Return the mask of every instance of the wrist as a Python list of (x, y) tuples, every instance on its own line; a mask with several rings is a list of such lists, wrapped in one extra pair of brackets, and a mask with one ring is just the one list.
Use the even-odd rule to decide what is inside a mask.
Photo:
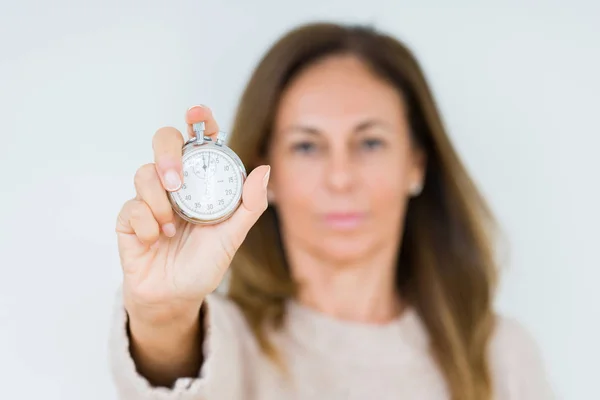
[[(196, 376), (201, 360), (198, 356), (201, 352), (203, 337), (203, 333), (200, 306), (198, 306), (198, 310), (188, 309), (188, 312), (181, 312), (166, 314), (161, 312), (159, 317), (154, 311), (149, 315), (146, 310), (141, 313), (137, 311), (131, 312), (127, 311), (128, 318), (127, 329), (130, 342), (130, 350), (133, 357), (152, 371), (153, 366), (160, 366), (169, 369), (168, 376)], [(163, 375), (164, 371), (157, 375)]]
[(196, 307), (183, 309), (173, 309), (169, 308), (159, 309), (146, 309), (135, 306), (131, 307), (125, 306), (125, 308), (130, 324), (154, 330), (172, 330), (175, 328), (184, 328), (191, 326), (196, 323), (200, 315), (200, 304)]
[(130, 310), (126, 308), (128, 320), (127, 324), (129, 333), (133, 341), (147, 349), (152, 349), (157, 354), (166, 354), (177, 355), (181, 349), (187, 349), (186, 343), (193, 344), (202, 331), (200, 316), (200, 306), (196, 309), (189, 308), (184, 310), (179, 309), (175, 312), (160, 311), (154, 310), (142, 310), (134, 307)]
[(149, 303), (140, 301), (133, 296), (128, 295), (124, 292), (123, 299), (124, 307), (127, 313), (129, 320), (140, 326), (147, 326), (154, 329), (159, 329), (162, 327), (183, 326), (189, 325), (199, 318), (200, 309), (202, 305), (202, 300), (194, 301), (186, 301), (182, 300), (176, 301), (167, 301), (154, 303)]

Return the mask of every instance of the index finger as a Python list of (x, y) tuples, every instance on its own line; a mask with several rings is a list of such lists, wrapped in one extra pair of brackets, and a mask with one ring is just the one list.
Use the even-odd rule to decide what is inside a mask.
[(182, 156), (183, 136), (178, 130), (172, 127), (163, 127), (156, 132), (153, 138), (152, 143), (156, 168), (165, 189), (172, 191), (178, 190), (182, 184), (183, 179), (182, 174)]
[(188, 138), (193, 138), (197, 135), (193, 132), (193, 128), (192, 126), (194, 123), (203, 122), (205, 123), (205, 130), (204, 135), (206, 136), (213, 137), (217, 135), (219, 131), (219, 128), (217, 123), (213, 116), (211, 109), (205, 106), (201, 105), (197, 105), (188, 109), (185, 116), (187, 127)]

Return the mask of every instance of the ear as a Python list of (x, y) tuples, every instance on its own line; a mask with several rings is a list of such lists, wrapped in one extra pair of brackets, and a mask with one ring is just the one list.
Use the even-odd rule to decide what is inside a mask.
[(270, 188), (268, 188), (267, 191), (267, 198), (268, 202), (270, 205), (274, 204), (275, 200), (275, 196), (273, 190)]
[(424, 151), (419, 147), (414, 146), (411, 151), (411, 163), (410, 167), (409, 180), (408, 182), (409, 186), (408, 190), (409, 194), (413, 197), (420, 195), (425, 184), (426, 169), (427, 163), (427, 157)]

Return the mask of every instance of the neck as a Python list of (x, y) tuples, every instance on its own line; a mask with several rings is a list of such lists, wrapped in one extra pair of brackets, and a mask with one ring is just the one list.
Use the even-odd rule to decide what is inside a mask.
[(288, 255), (293, 276), (299, 287), (297, 299), (300, 303), (324, 313), (341, 319), (367, 323), (385, 323), (397, 317), (401, 311), (401, 304), (395, 283), (396, 267), (396, 256), (397, 246), (393, 247), (384, 251), (377, 251), (363, 258), (340, 266), (340, 262), (306, 251), (294, 251)]

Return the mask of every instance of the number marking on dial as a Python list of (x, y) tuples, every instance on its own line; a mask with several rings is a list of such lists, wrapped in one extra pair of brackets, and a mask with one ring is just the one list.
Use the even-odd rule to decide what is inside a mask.
[(182, 208), (189, 214), (205, 219), (218, 218), (227, 213), (241, 197), (242, 184), (239, 170), (232, 159), (223, 152), (208, 148), (195, 150), (184, 156), (183, 164), (184, 174), (184, 183), (179, 191), (174, 194)]

